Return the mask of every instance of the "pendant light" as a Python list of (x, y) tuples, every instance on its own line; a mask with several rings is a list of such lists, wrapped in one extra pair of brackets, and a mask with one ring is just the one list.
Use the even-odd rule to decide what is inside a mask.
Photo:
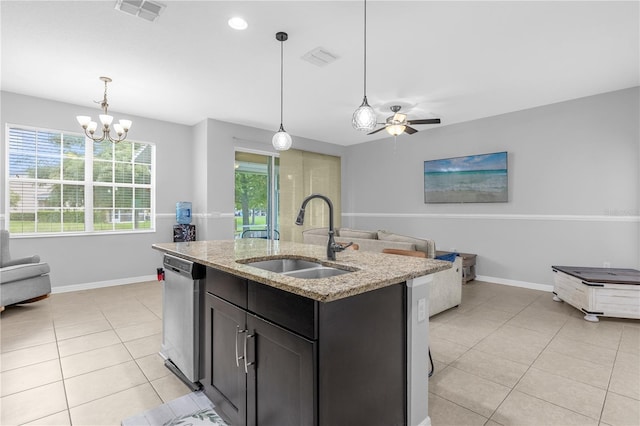
[(366, 93), (366, 0), (364, 0), (364, 94), (362, 103), (353, 114), (352, 121), (352, 126), (358, 130), (368, 132), (372, 131), (376, 127), (377, 121), (376, 115), (374, 110), (368, 103)]
[(276, 38), (281, 44), (281, 70), (280, 117), (280, 126), (278, 132), (273, 136), (272, 140), (272, 144), (274, 148), (278, 151), (283, 151), (287, 150), (291, 147), (292, 143), (292, 138), (285, 130), (282, 123), (283, 123), (283, 44), (288, 38), (288, 34), (284, 32), (276, 32)]

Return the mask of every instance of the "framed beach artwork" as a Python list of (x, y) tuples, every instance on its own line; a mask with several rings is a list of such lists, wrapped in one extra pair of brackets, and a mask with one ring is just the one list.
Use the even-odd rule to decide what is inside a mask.
[(424, 197), (425, 203), (483, 203), (508, 202), (508, 157), (507, 152), (492, 153), (451, 158), (424, 161)]

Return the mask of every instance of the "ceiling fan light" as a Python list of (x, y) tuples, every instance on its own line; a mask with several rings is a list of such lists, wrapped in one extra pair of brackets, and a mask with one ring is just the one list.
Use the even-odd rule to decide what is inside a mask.
[(398, 136), (404, 132), (407, 126), (403, 125), (391, 125), (386, 127), (386, 131), (392, 136)]
[(272, 139), (272, 144), (274, 148), (278, 151), (285, 151), (291, 148), (292, 144), (292, 139), (290, 135), (281, 127), (279, 131), (275, 133)]
[(352, 121), (352, 126), (357, 130), (368, 132), (372, 131), (376, 127), (377, 121), (376, 113), (370, 105), (369, 105), (365, 96), (361, 105), (356, 110), (353, 114)]

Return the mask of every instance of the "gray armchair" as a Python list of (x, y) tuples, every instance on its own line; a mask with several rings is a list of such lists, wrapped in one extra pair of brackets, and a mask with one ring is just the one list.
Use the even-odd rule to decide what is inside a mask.
[(6, 230), (0, 230), (0, 312), (2, 312), (6, 306), (17, 304), (34, 302), (48, 297), (51, 291), (50, 277), (49, 276), (50, 269), (48, 263), (41, 263), (38, 255), (16, 259), (11, 259), (9, 248), (9, 232)]

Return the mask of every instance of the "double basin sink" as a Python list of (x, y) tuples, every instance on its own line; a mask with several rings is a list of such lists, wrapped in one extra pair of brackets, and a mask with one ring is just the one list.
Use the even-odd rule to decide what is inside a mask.
[(316, 279), (332, 277), (348, 273), (353, 271), (334, 267), (326, 266), (319, 262), (299, 259), (283, 258), (279, 258), (261, 261), (243, 262), (243, 264), (257, 268), (281, 274), (286, 276), (304, 279)]

